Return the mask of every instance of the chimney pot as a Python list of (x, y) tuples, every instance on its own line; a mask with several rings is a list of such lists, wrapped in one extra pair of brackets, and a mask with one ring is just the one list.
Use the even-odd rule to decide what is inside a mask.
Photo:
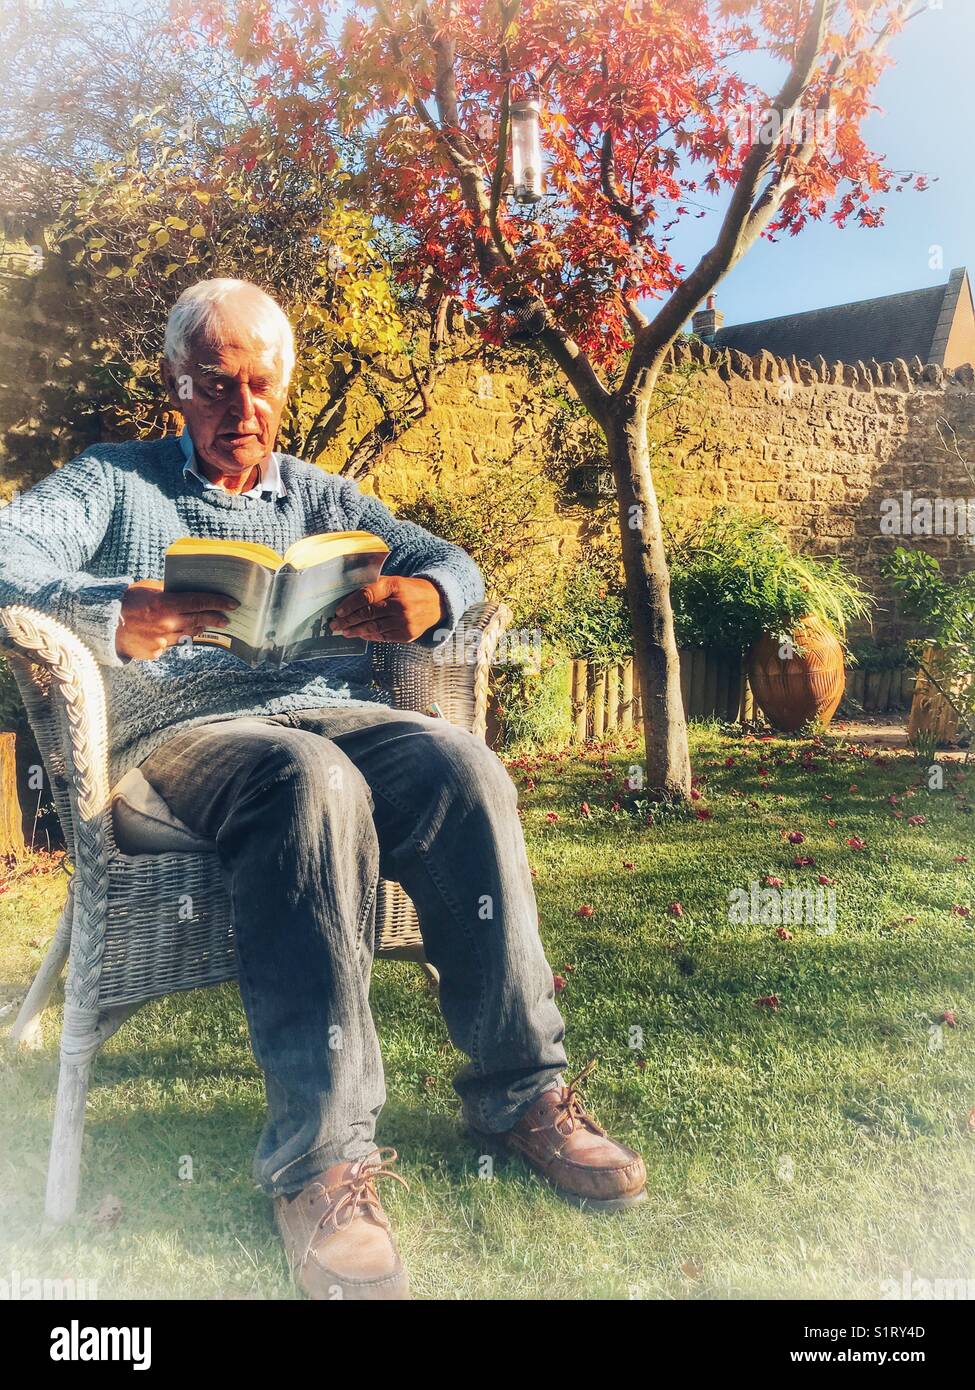
[(703, 340), (707, 342), (713, 341), (715, 333), (724, 325), (724, 314), (715, 308), (715, 296), (712, 292), (707, 298), (705, 307), (699, 309), (692, 317), (692, 331)]

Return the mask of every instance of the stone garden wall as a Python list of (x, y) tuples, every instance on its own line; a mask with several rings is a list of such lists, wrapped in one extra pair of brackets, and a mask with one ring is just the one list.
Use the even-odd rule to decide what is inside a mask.
[(671, 502), (699, 515), (721, 502), (759, 508), (780, 518), (799, 547), (820, 555), (841, 555), (875, 587), (882, 557), (898, 544), (918, 545), (936, 555), (949, 573), (971, 568), (975, 561), (975, 371), (970, 364), (949, 372), (916, 361), (849, 365), (787, 361), (762, 352), (752, 359), (738, 352), (714, 354), (704, 344), (677, 351), (697, 360), (704, 369), (682, 404), (676, 439), (668, 422), (660, 421), (657, 470)]
[[(695, 368), (675, 405), (656, 416), (652, 427), (658, 488), (671, 515), (701, 516), (719, 503), (759, 508), (780, 518), (800, 549), (843, 556), (882, 597), (878, 574), (883, 554), (906, 540), (932, 552), (954, 573), (975, 564), (975, 507), (966, 512), (968, 499), (975, 501), (975, 370), (969, 365), (947, 373), (918, 361), (848, 365), (778, 359), (767, 353), (714, 352), (697, 339), (677, 348), (677, 360)], [(549, 449), (548, 428), (562, 388), (555, 380), (507, 360), (473, 358), (448, 367), (437, 389), (433, 409), (386, 455), (366, 484), (394, 506), (411, 500), (431, 485), (464, 487), (486, 467)], [(56, 390), (71, 368), (78, 331), (65, 311), (68, 289), (48, 267), (42, 276), (5, 275), (0, 298), (0, 500), (31, 483), (90, 440), (44, 426), (47, 412), (30, 408)], [(571, 549), (586, 530), (592, 503), (568, 494), (545, 523), (553, 546)], [(346, 430), (320, 461), (328, 468), (339, 468), (347, 442), (367, 423), (368, 407), (352, 405)], [(914, 512), (914, 535), (899, 535), (889, 524), (906, 505), (907, 521)], [(882, 608), (876, 617), (878, 631), (890, 623)]]
[[(814, 554), (842, 556), (879, 597), (874, 627), (881, 635), (893, 620), (879, 571), (883, 557), (897, 544), (917, 545), (938, 557), (949, 574), (975, 566), (975, 371), (968, 365), (949, 372), (917, 361), (852, 365), (787, 361), (768, 354), (717, 353), (696, 341), (677, 350), (679, 360), (693, 360), (698, 368), (675, 406), (658, 414), (652, 425), (657, 486), (669, 515), (704, 516), (716, 505), (736, 505), (773, 514), (787, 529), (796, 547)], [(549, 405), (523, 374), (495, 373), (487, 398), (482, 373), (468, 368), (443, 382), (433, 412), (381, 463), (374, 490), (393, 504), (422, 490), (434, 452), (440, 476), (466, 478), (490, 449), (521, 447), (544, 432)], [(586, 506), (577, 502), (560, 509), (552, 534), (558, 545), (571, 544), (585, 527)]]

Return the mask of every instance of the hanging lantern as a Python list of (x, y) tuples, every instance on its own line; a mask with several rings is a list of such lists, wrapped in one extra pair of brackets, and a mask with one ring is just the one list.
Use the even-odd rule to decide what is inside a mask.
[(515, 201), (520, 204), (531, 204), (539, 201), (543, 196), (543, 171), (540, 124), (540, 107), (538, 99), (533, 96), (518, 99), (512, 102), (510, 107), (512, 192)]

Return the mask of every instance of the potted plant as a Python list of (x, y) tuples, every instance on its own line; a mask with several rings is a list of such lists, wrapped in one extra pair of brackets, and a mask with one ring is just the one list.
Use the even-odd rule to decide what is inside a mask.
[(838, 706), (845, 688), (844, 643), (847, 623), (868, 618), (868, 598), (857, 580), (836, 560), (819, 560), (793, 553), (780, 526), (770, 518), (721, 508), (691, 529), (670, 539), (672, 597), (679, 644), (744, 651), (754, 697), (773, 726), (791, 733), (813, 719), (827, 725)]
[(970, 741), (975, 732), (975, 573), (969, 573), (952, 582), (943, 575), (938, 559), (926, 553), (898, 547), (885, 563), (884, 572), (897, 595), (902, 612), (922, 626), (922, 651), (907, 732), (912, 742), (928, 736), (937, 744), (955, 741), (960, 736)]

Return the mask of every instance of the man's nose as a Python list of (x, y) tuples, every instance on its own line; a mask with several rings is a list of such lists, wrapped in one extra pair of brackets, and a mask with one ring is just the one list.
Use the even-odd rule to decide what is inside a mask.
[(241, 424), (257, 422), (257, 415), (254, 396), (246, 382), (238, 382), (238, 389), (233, 398), (233, 414)]

